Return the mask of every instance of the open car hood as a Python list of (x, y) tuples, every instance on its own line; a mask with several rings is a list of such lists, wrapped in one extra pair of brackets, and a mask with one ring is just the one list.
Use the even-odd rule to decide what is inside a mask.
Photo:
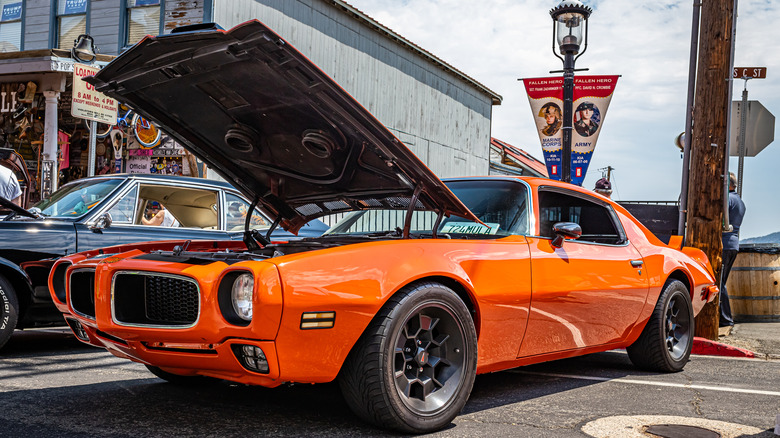
[(307, 221), (326, 214), (369, 208), (408, 208), (414, 193), (420, 194), (414, 206), (479, 221), (411, 151), (333, 80), (293, 47), (258, 21), (250, 21), (228, 31), (216, 30), (177, 33), (146, 38), (124, 53), (87, 81), (99, 91), (129, 105), (156, 123), (250, 198), (259, 200), (259, 206), (286, 229), (295, 232)]

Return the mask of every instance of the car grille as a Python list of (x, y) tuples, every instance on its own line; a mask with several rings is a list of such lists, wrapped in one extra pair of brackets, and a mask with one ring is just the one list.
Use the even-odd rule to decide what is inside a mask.
[(94, 291), (95, 269), (80, 269), (72, 272), (70, 276), (70, 303), (72, 308), (78, 313), (91, 319), (95, 319), (95, 295)]
[(198, 284), (188, 277), (144, 272), (119, 272), (114, 276), (112, 309), (114, 320), (118, 323), (124, 325), (181, 328), (193, 326), (198, 321), (200, 300)]

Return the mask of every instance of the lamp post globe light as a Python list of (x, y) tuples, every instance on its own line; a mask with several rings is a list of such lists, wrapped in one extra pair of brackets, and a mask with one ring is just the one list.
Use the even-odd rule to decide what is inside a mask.
[[(553, 21), (553, 39), (552, 48), (554, 55), (563, 61), (563, 74), (564, 82), (563, 86), (564, 96), (562, 134), (561, 180), (565, 182), (571, 182), (571, 146), (572, 140), (574, 75), (576, 59), (583, 54), (587, 48), (587, 21), (593, 10), (577, 0), (562, 0), (559, 5), (549, 11)], [(556, 52), (556, 43), (560, 54)], [(579, 51), (582, 44), (582, 52)]]

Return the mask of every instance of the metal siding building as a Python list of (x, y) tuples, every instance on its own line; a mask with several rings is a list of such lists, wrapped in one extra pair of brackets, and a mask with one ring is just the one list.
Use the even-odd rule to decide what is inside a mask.
[(368, 17), (342, 1), (313, 0), (214, 0), (213, 20), (226, 29), (255, 18), (266, 24), (303, 53), (333, 78), (384, 124), (439, 176), (483, 175), (488, 173), (492, 106), (500, 103), (501, 97)]

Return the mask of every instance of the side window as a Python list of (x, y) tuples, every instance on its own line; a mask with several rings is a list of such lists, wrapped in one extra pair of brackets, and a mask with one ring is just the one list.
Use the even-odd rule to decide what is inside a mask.
[(582, 241), (605, 244), (618, 244), (624, 241), (622, 230), (616, 226), (614, 216), (608, 207), (579, 197), (551, 191), (539, 190), (540, 215), (540, 233), (542, 237), (554, 238), (552, 229), (554, 224), (558, 222), (573, 222), (579, 224), (582, 229), (582, 235), (577, 241)]
[(134, 215), (137, 199), (138, 189), (136, 185), (131, 191), (126, 194), (109, 210), (114, 224), (132, 224), (134, 221)]
[(147, 35), (156, 35), (160, 33), (160, 0), (126, 0), (127, 16), (127, 33), (125, 41), (126, 46), (133, 45), (142, 39)]
[[(226, 205), (226, 231), (240, 231), (244, 229), (246, 219), (246, 215), (249, 210), (250, 204), (246, 200), (231, 193), (225, 193)], [(252, 215), (250, 224), (250, 228), (255, 229), (266, 229), (270, 227), (269, 221), (256, 210)]]
[(86, 17), (88, 4), (87, 0), (58, 0), (57, 17), (57, 46), (61, 49), (70, 50), (73, 46), (75, 41), (79, 35), (87, 33), (86, 24), (87, 22)]
[(219, 191), (205, 188), (189, 187), (177, 185), (147, 184), (141, 183), (139, 190), (139, 210), (136, 214), (135, 223), (140, 225), (208, 229), (218, 229), (218, 218), (221, 213), (218, 205)]
[(23, 4), (22, 0), (0, 0), (0, 5), (2, 9), (0, 17), (0, 52), (6, 52), (19, 51), (21, 47), (21, 31), (22, 25), (21, 21)]

